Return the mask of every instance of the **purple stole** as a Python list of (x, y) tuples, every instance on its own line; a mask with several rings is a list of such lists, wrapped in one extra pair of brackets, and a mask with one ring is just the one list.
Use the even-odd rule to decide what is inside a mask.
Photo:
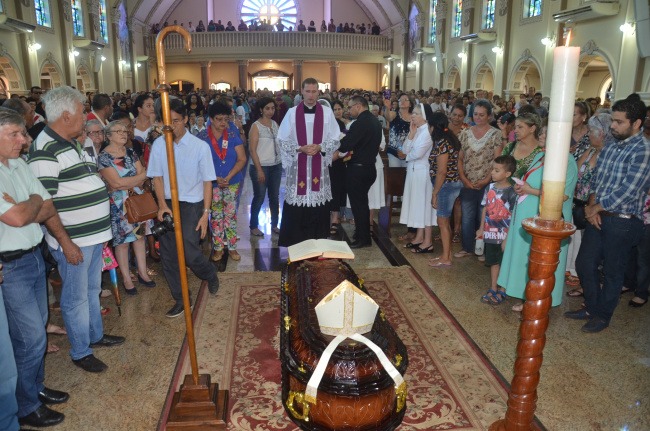
[[(306, 185), (310, 183), (312, 191), (316, 192), (320, 191), (321, 163), (322, 155), (319, 153), (311, 157), (311, 165), (312, 179), (307, 179), (307, 166), (308, 156), (300, 151), (298, 154), (298, 180), (297, 195), (302, 196), (306, 195), (307, 191)], [(304, 103), (300, 103), (296, 109), (296, 133), (299, 146), (303, 146), (308, 144), (304, 109)], [(318, 145), (322, 143), (322, 139), (324, 126), (324, 119), (323, 108), (318, 102), (315, 106), (316, 110), (313, 127), (313, 143)]]

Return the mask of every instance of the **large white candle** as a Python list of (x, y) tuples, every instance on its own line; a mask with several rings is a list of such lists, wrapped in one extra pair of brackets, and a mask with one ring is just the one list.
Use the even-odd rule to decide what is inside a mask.
[(571, 136), (580, 49), (579, 47), (559, 46), (554, 49), (554, 54), (548, 127), (546, 142), (546, 152), (543, 176), (543, 193), (540, 212), (541, 218), (555, 220), (561, 217), (562, 204), (564, 200), (564, 191)]

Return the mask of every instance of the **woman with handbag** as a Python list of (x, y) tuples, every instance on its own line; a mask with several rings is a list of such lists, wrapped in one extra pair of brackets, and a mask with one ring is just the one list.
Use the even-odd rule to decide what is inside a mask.
[(124, 287), (127, 294), (136, 295), (137, 291), (130, 276), (128, 253), (129, 243), (133, 243), (133, 247), (136, 259), (138, 273), (137, 278), (139, 283), (147, 287), (153, 287), (157, 285), (150, 278), (147, 272), (145, 243), (144, 239), (146, 222), (130, 223), (125, 210), (125, 203), (130, 193), (141, 193), (140, 188), (146, 178), (146, 172), (138, 157), (132, 149), (126, 147), (129, 137), (129, 131), (121, 121), (113, 121), (106, 126), (105, 133), (109, 143), (99, 155), (98, 160), (98, 171), (107, 184), (109, 191), (111, 225), (116, 258), (118, 262), (123, 279)]
[(577, 160), (578, 172), (578, 177), (573, 200), (573, 223), (576, 227), (576, 232), (571, 236), (568, 255), (566, 273), (566, 284), (574, 288), (567, 292), (568, 297), (579, 297), (584, 295), (580, 284), (575, 267), (575, 263), (581, 243), (582, 233), (586, 227), (585, 208), (590, 192), (590, 181), (595, 172), (598, 156), (608, 141), (612, 139), (610, 128), (612, 121), (611, 113), (599, 113), (590, 118), (588, 122), (588, 138), (589, 146)]

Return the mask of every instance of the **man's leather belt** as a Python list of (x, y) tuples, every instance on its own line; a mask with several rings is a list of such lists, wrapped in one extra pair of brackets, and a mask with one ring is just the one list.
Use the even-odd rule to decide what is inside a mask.
[(0, 261), (7, 262), (14, 261), (31, 252), (38, 248), (38, 245), (26, 250), (20, 250), (4, 252), (0, 252)]
[(602, 216), (616, 217), (626, 219), (631, 219), (635, 217), (633, 214), (618, 213), (614, 212), (606, 211), (601, 211), (598, 213)]
[(366, 167), (373, 166), (373, 164), (369, 164), (359, 163), (356, 162), (352, 163), (348, 162), (348, 166), (362, 167)]

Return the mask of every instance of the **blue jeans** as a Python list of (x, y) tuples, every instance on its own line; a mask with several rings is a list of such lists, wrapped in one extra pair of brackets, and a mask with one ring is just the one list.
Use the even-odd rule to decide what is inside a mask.
[[(609, 322), (618, 304), (623, 283), (625, 270), (633, 248), (639, 243), (643, 233), (643, 222), (637, 218), (627, 219), (609, 216), (601, 216), (601, 230), (596, 229), (593, 225), (588, 224), (584, 232), (579, 252), (576, 261), (576, 269), (583, 288), (586, 308), (590, 315), (597, 317)], [(601, 261), (603, 265), (604, 281), (601, 289), (598, 268)]]
[(648, 301), (650, 288), (650, 225), (644, 225), (643, 235), (639, 243), (636, 248), (632, 250), (630, 258), (628, 262), (625, 277), (624, 285), (634, 290), (634, 296)]
[(102, 244), (82, 247), (83, 261), (77, 265), (68, 264), (61, 248), (55, 249), (50, 249), (58, 264), (58, 270), (62, 279), (62, 291), (60, 301), (61, 309), (63, 318), (71, 346), (70, 355), (73, 360), (77, 360), (92, 354), (91, 343), (99, 341), (103, 336), (103, 323), (101, 313), (99, 295), (101, 290)]
[(18, 410), (16, 398), (17, 372), (11, 341), (9, 334), (7, 317), (3, 300), (3, 285), (0, 283), (0, 408), (0, 430), (15, 431), (19, 430), (19, 427), (16, 415)]
[(259, 213), (264, 202), (265, 196), (268, 192), (269, 203), (269, 207), (271, 215), (271, 227), (277, 227), (279, 223), (279, 193), (282, 175), (282, 164), (270, 166), (261, 166), (267, 181), (259, 183), (257, 172), (254, 165), (249, 166), (251, 180), (253, 187), (253, 199), (251, 205), (251, 210), (249, 227), (252, 229), (258, 228), (259, 222)]
[(12, 345), (18, 377), (15, 393), (16, 400), (18, 404), (18, 417), (25, 417), (40, 407), (41, 403), (38, 398), (38, 393), (44, 389), (44, 360), (46, 349), (46, 327), (48, 315), (47, 293), (45, 267), (41, 251), (37, 249), (15, 260), (3, 263), (4, 280), (2, 286), (11, 344), (2, 348), (11, 350)]
[(475, 240), (476, 232), (481, 223), (481, 216), (482, 208), (481, 203), (484, 194), (485, 188), (477, 190), (464, 187), (460, 189), (461, 209), (461, 223), (462, 249), (469, 253), (473, 253), (475, 248)]

